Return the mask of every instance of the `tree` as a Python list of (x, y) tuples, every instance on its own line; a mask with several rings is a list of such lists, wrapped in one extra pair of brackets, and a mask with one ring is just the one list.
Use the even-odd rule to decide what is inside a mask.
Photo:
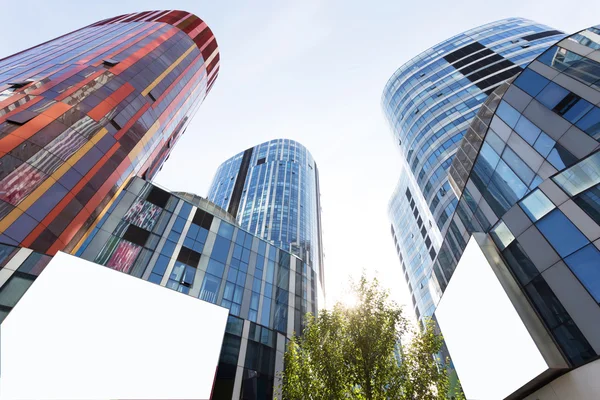
[(430, 320), (425, 323), (422, 331), (418, 332), (410, 343), (404, 349), (402, 361), (399, 369), (402, 386), (402, 399), (417, 399), (428, 400), (445, 399), (449, 389), (449, 385), (448, 372), (441, 362), (435, 360), (435, 356), (440, 350), (444, 341), (441, 336), (435, 333), (435, 323)]
[[(389, 292), (381, 288), (377, 279), (370, 281), (363, 276), (356, 285), (351, 286), (357, 301), (356, 306), (348, 307), (338, 304), (331, 310), (320, 311), (317, 316), (307, 315), (302, 335), (294, 337), (289, 343), (284, 360), (285, 367), (282, 376), (281, 394), (283, 400), (338, 399), (377, 400), (399, 399), (406, 400), (433, 400), (446, 399), (449, 383), (445, 367), (433, 356), (440, 351), (443, 342), (441, 336), (435, 333), (434, 322), (428, 322), (422, 330), (411, 330), (399, 306), (389, 298)], [(409, 332), (414, 336), (409, 344), (402, 346), (400, 361), (394, 351)]]

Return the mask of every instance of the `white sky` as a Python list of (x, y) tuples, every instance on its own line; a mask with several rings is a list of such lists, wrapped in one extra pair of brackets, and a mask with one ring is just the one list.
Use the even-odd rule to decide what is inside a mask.
[(269, 139), (281, 137), (297, 140), (311, 151), (320, 169), (328, 304), (342, 297), (350, 275), (359, 276), (362, 270), (376, 271), (400, 302), (411, 305), (394, 248), (387, 216), (387, 203), (400, 173), (399, 155), (380, 107), (380, 97), (386, 81), (399, 66), (420, 52), (457, 33), (497, 19), (521, 16), (570, 33), (600, 23), (600, 2), (596, 0), (579, 1), (573, 4), (552, 0), (455, 1), (419, 2), (406, 1), (306, 0), (301, 1), (183, 0), (160, 1), (156, 0), (28, 0), (25, 14), (22, 2), (3, 0), (3, 36), (0, 42), (0, 58), (101, 19), (131, 12), (155, 9), (182, 9), (194, 13), (207, 22), (215, 34), (221, 51), (221, 72), (213, 88), (157, 179), (158, 183), (172, 190), (189, 191), (205, 196), (214, 173), (221, 162), (240, 151)]

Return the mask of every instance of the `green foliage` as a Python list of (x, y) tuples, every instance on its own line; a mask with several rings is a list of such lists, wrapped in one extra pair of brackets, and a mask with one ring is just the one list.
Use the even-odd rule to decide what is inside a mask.
[[(434, 324), (429, 321), (421, 331), (411, 331), (400, 307), (389, 298), (389, 293), (381, 288), (377, 280), (369, 281), (363, 276), (352, 289), (357, 297), (357, 305), (351, 308), (338, 304), (331, 310), (323, 310), (317, 316), (307, 315), (306, 325), (302, 335), (290, 341), (284, 359), (285, 367), (282, 377), (281, 394), (283, 400), (339, 399), (374, 400), (401, 399), (406, 400), (445, 400), (450, 386), (446, 370), (432, 355), (439, 353), (443, 339), (435, 333)], [(394, 352), (401, 339), (410, 332), (414, 336), (409, 344), (402, 347), (400, 363)]]
[(403, 358), (400, 368), (400, 372), (402, 384), (402, 394), (401, 399), (411, 399), (430, 400), (445, 399), (449, 388), (449, 381), (447, 372), (444, 366), (431, 356), (438, 353), (442, 347), (443, 341), (442, 337), (435, 333), (435, 325), (433, 321), (427, 321), (424, 328), (416, 334), (410, 344), (404, 349)]

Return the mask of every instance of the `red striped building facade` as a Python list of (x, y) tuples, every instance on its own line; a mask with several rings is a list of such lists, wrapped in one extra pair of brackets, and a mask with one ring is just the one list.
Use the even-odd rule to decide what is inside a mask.
[(120, 16), (101, 21), (6, 58), (0, 60), (0, 243), (30, 248), (38, 252), (52, 255), (59, 251), (74, 252), (133, 175), (150, 179), (158, 172), (193, 115), (213, 85), (219, 70), (219, 50), (213, 33), (198, 16), (182, 11), (150, 11)]

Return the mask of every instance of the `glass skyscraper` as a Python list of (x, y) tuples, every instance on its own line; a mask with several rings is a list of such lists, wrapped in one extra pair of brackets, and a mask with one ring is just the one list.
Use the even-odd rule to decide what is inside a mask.
[(446, 231), (456, 229), (450, 220), (458, 201), (448, 182), (447, 172), (460, 142), (464, 136), (471, 121), (488, 95), (499, 85), (517, 74), (531, 61), (564, 35), (560, 32), (525, 19), (511, 18), (481, 26), (455, 36), (425, 51), (405, 64), (396, 71), (385, 86), (382, 99), (382, 106), (402, 155), (402, 177), (390, 201), (389, 213), (398, 254), (409, 286), (418, 317), (431, 316), (439, 290), (433, 290), (431, 279), (433, 261), (436, 257)]
[[(496, 398), (490, 394), (499, 387), (512, 398), (546, 399), (547, 393), (560, 393), (560, 399), (584, 399), (598, 397), (594, 381), (584, 376), (597, 376), (600, 368), (600, 169), (600, 25), (577, 33), (559, 41), (534, 60), (515, 78), (497, 88), (486, 100), (473, 120), (449, 168), (449, 181), (459, 200), (451, 220), (456, 229), (447, 230), (434, 266), (434, 279), (443, 293), (436, 315), (442, 329), (462, 336), (444, 335), (463, 387), (472, 394), (481, 389), (481, 374), (474, 373), (468, 365), (457, 360), (481, 357), (478, 345), (469, 342), (470, 327), (464, 322), (478, 318), (455, 306), (460, 297), (455, 289), (459, 288), (467, 299), (462, 304), (480, 300), (482, 310), (506, 294), (511, 300), (510, 308), (519, 314), (518, 321), (527, 324), (530, 339), (518, 341), (506, 339), (509, 343), (493, 345), (495, 351), (523, 349), (529, 341), (544, 354), (544, 368), (528, 370), (525, 366), (532, 361), (517, 355), (512, 361), (524, 375), (509, 384), (510, 380), (475, 398)], [(471, 272), (491, 268), (502, 285), (503, 292), (488, 302), (484, 295), (476, 299), (471, 298), (474, 287), (487, 284), (463, 274), (471, 267)], [(512, 324), (491, 327), (502, 339), (514, 331)], [(474, 237), (488, 258), (473, 262)], [(460, 318), (458, 329), (451, 322)], [(557, 349), (550, 358), (548, 348)]]
[(214, 84), (219, 68), (219, 51), (214, 35), (204, 22), (195, 15), (182, 11), (147, 11), (106, 19), (0, 60), (0, 243), (31, 248), (41, 253), (54, 254), (60, 250), (71, 252), (77, 248), (130, 178), (135, 175), (150, 179), (155, 175), (184, 131), (190, 119)]
[(320, 284), (319, 290), (324, 290), (324, 279), (321, 228), (319, 179), (317, 166), (312, 156), (304, 146), (292, 140), (286, 139), (276, 139), (258, 145), (236, 155), (219, 166), (209, 190), (208, 199), (235, 216), (242, 228), (300, 257), (310, 265), (318, 276)]

